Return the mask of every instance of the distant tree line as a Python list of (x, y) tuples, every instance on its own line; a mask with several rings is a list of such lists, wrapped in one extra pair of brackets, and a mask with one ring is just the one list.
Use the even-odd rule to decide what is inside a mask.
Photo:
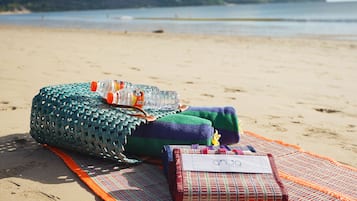
[[(26, 9), (34, 12), (47, 11), (54, 11), (77, 10), (106, 9), (130, 8), (147, 7), (156, 7), (179, 6), (202, 5), (218, 5), (228, 3), (259, 3), (282, 2), (300, 2), (304, 0), (4, 0), (0, 0), (0, 11), (9, 11), (22, 10)], [(323, 0), (306, 0), (304, 1), (325, 1)]]

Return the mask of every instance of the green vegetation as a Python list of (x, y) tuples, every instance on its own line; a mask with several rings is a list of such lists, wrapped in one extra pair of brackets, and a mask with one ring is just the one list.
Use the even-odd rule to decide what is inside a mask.
[[(34, 12), (47, 11), (54, 11), (77, 10), (104, 9), (132, 8), (145, 7), (152, 7), (175, 6), (204, 5), (218, 5), (228, 3), (257, 3), (280, 2), (300, 2), (304, 0), (4, 0), (0, 0), (0, 11), (8, 11), (25, 10), (29, 10)], [(325, 1), (323, 0), (306, 0), (304, 1)]]

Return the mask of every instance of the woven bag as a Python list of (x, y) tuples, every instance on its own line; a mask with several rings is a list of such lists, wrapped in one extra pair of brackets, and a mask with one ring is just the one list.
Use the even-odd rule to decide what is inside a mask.
[[(33, 99), (32, 103), (30, 129), (30, 133), (33, 138), (40, 143), (68, 149), (99, 157), (112, 159), (120, 162), (135, 163), (140, 161), (133, 159), (128, 159), (123, 153), (125, 144), (127, 143), (127, 136), (131, 135), (138, 126), (147, 123), (147, 119), (138, 117), (138, 111), (141, 117), (140, 111), (131, 109), (115, 107), (109, 105), (104, 102), (101, 97), (96, 94), (89, 91), (90, 86), (89, 83), (74, 83), (61, 85), (44, 87), (40, 91)], [(173, 114), (179, 111), (171, 111), (147, 110), (147, 115), (159, 118), (169, 114)]]

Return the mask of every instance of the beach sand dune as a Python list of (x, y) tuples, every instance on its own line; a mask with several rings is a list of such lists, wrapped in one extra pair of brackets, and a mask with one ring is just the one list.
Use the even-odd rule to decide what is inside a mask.
[(195, 106), (221, 106), (230, 105), (236, 108), (244, 129), (253, 131), (266, 137), (297, 145), (308, 151), (332, 158), (342, 163), (357, 167), (357, 97), (356, 93), (357, 67), (357, 42), (325, 39), (321, 38), (269, 38), (226, 36), (203, 36), (143, 33), (126, 33), (99, 31), (68, 30), (22, 27), (0, 26), (0, 153), (0, 200), (98, 200), (57, 157), (33, 141), (29, 135), (31, 100), (42, 87), (50, 85), (106, 79), (120, 79), (133, 82), (154, 85), (167, 90), (176, 90), (180, 95), (182, 103)]

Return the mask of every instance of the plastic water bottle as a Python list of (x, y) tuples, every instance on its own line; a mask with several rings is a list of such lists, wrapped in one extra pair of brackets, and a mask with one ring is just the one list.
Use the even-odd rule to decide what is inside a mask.
[(91, 91), (96, 92), (103, 98), (107, 98), (107, 94), (110, 92), (115, 92), (122, 89), (126, 88), (133, 89), (140, 89), (146, 92), (150, 92), (159, 91), (159, 88), (154, 86), (147, 85), (141, 84), (133, 84), (129, 82), (116, 80), (105, 80), (101, 81), (92, 81), (91, 84)]
[(101, 96), (104, 98), (106, 98), (108, 92), (115, 91), (117, 91), (124, 88), (125, 87), (129, 87), (132, 85), (131, 83), (117, 80), (104, 80), (102, 81), (92, 81), (91, 84), (91, 91), (96, 92)]
[(178, 95), (175, 91), (145, 91), (138, 89), (134, 89), (134, 90), (126, 88), (115, 92), (109, 92), (107, 95), (107, 102), (110, 104), (121, 105), (134, 106), (143, 109), (171, 110), (179, 109), (180, 105)]

